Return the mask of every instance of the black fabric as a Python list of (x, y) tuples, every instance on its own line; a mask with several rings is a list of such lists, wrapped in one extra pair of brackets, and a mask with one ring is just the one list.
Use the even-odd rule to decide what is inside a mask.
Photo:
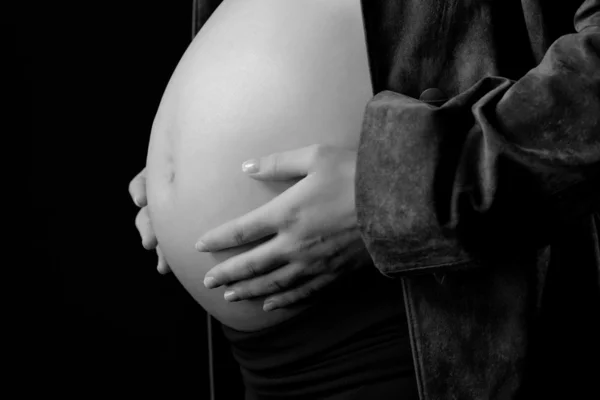
[[(359, 399), (368, 398), (408, 400), (418, 398), (400, 282), (385, 278), (371, 266), (337, 284), (336, 288), (327, 294), (318, 305), (298, 316), (279, 325), (255, 332), (242, 332), (223, 326), (224, 334), (231, 343), (233, 355), (240, 365), (249, 400), (296, 399)], [(360, 282), (363, 290), (356, 290), (356, 282)]]
[[(387, 381), (368, 384), (355, 389), (336, 394), (332, 396), (322, 397), (317, 397), (321, 400), (394, 400), (398, 399), (407, 400), (419, 400), (418, 392), (416, 391), (414, 382), (404, 377), (395, 377), (394, 379)], [(245, 394), (244, 400), (271, 400), (288, 399), (289, 397), (281, 395), (269, 396), (259, 395), (249, 389)], [(308, 396), (307, 399), (317, 399), (314, 397)]]

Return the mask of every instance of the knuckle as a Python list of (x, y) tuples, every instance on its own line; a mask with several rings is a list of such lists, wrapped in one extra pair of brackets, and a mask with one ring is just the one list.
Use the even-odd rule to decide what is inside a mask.
[(274, 175), (278, 174), (281, 167), (281, 162), (280, 155), (278, 154), (274, 154), (268, 157), (267, 166), (267, 170), (270, 174)]
[(246, 287), (240, 287), (238, 292), (238, 289), (235, 290), (237, 296), (241, 299), (245, 299), (255, 297), (262, 295), (263, 290), (261, 290), (260, 286), (254, 285), (249, 285)]
[(236, 299), (242, 300), (252, 296), (254, 291), (250, 288), (243, 286), (238, 286), (234, 287), (229, 287), (226, 289), (234, 291)]
[(135, 178), (131, 180), (128, 185), (128, 191), (131, 197), (134, 197), (134, 190), (136, 178)]
[(255, 297), (257, 294), (255, 289), (251, 287), (242, 287), (238, 289), (235, 289), (235, 293), (238, 298), (242, 300), (247, 298), (250, 297)]
[(278, 292), (283, 291), (286, 286), (286, 285), (283, 279), (275, 279), (267, 283), (267, 289), (269, 293), (274, 293)]
[(129, 187), (128, 185), (129, 192), (133, 194), (137, 194), (140, 190), (141, 184), (144, 179), (144, 169), (143, 171), (139, 173), (129, 182)]
[(139, 191), (136, 187), (133, 181), (132, 183), (130, 183), (128, 192), (129, 192), (130, 197), (135, 203), (135, 200), (138, 196), (139, 198)]
[(143, 208), (136, 214), (135, 221), (135, 225), (138, 230), (141, 233), (143, 229), (147, 224), (146, 225), (145, 220), (147, 217), (147, 213), (145, 212), (145, 208)]
[(234, 231), (233, 239), (236, 245), (239, 246), (244, 244), (246, 239), (246, 234), (243, 228), (241, 227), (240, 227)]
[(130, 196), (135, 203), (137, 198), (145, 198), (145, 168), (139, 173), (129, 182), (128, 189)]
[(157, 244), (156, 238), (153, 236), (147, 236), (149, 237), (145, 237), (142, 244), (143, 246), (146, 250), (150, 250), (155, 249), (155, 248)]
[(322, 236), (312, 236), (314, 237), (306, 238), (298, 243), (298, 251), (302, 253), (309, 253), (313, 251), (317, 251), (324, 242)]
[(156, 247), (156, 243), (157, 239), (155, 235), (152, 227), (151, 222), (147, 214), (142, 211), (140, 211), (137, 216), (135, 225), (139, 233), (142, 237), (144, 242), (144, 247), (147, 247), (149, 249)]
[(257, 275), (257, 268), (256, 264), (252, 261), (249, 261), (245, 263), (243, 269), (248, 277), (256, 277)]
[(286, 230), (296, 225), (300, 218), (301, 212), (301, 208), (298, 206), (293, 206), (286, 209), (282, 209), (279, 214), (278, 218), (276, 218), (279, 222), (280, 227), (282, 230)]

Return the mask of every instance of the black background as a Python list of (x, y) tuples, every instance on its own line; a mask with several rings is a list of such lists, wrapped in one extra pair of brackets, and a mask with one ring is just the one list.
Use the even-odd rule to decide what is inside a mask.
[[(124, 390), (138, 395), (167, 390), (166, 398), (208, 398), (208, 349), (205, 311), (194, 302), (172, 275), (162, 276), (156, 272), (156, 254), (144, 250), (133, 221), (138, 210), (129, 197), (128, 183), (144, 166), (152, 121), (162, 94), (172, 72), (191, 39), (192, 0), (148, 2), (20, 2), (19, 18), (13, 21), (13, 13), (6, 12), (4, 17), (16, 26), (16, 58), (20, 73), (14, 75), (20, 90), (14, 102), (25, 101), (32, 114), (20, 119), (18, 132), (29, 130), (29, 199), (26, 251), (19, 254), (20, 264), (5, 263), (5, 271), (16, 269), (43, 277), (43, 291), (27, 287), (34, 279), (25, 276), (23, 294), (40, 293), (31, 313), (22, 312), (23, 319), (34, 320), (24, 345), (14, 345), (24, 366), (18, 370), (27, 381), (21, 390), (38, 389), (46, 395), (82, 398), (106, 390), (111, 398), (122, 398)], [(547, 337), (548, 371), (559, 365), (553, 375), (543, 375), (541, 381), (570, 383), (564, 372), (579, 373), (572, 363), (557, 361), (556, 343), (570, 343), (560, 347), (560, 358), (576, 353), (593, 354), (586, 340), (564, 340), (573, 325), (582, 331), (582, 321), (591, 321), (588, 307), (577, 307), (577, 297), (565, 294), (564, 285), (556, 286), (562, 318)], [(239, 399), (239, 376), (226, 345), (216, 329), (217, 399)], [(16, 146), (13, 155), (5, 149), (4, 156), (22, 155)], [(583, 330), (592, 339), (594, 330)], [(5, 139), (14, 133), (5, 130)], [(14, 77), (6, 74), (6, 84)], [(556, 392), (553, 384), (547, 390)], [(10, 56), (5, 64), (12, 65)], [(16, 252), (8, 247), (7, 254)]]
[[(34, 339), (37, 350), (28, 362), (39, 367), (46, 383), (36, 382), (48, 394), (74, 395), (105, 390), (117, 397), (125, 391), (137, 393), (168, 389), (168, 398), (209, 398), (206, 313), (185, 291), (173, 275), (161, 276), (156, 272), (156, 253), (144, 250), (134, 222), (138, 209), (129, 197), (128, 183), (145, 165), (151, 125), (165, 86), (191, 39), (192, 31), (192, 0), (181, 1), (131, 2), (27, 3), (19, 15), (25, 17), (17, 23), (17, 57), (21, 71), (20, 89), (29, 95), (33, 112), (23, 123), (32, 128), (29, 191), (32, 202), (29, 212), (36, 233), (27, 258), (46, 272), (46, 296), (35, 305), (45, 317), (36, 321)], [(221, 337), (217, 337), (216, 354), (221, 384), (221, 398), (234, 398), (224, 392), (229, 389), (239, 392), (237, 370)]]

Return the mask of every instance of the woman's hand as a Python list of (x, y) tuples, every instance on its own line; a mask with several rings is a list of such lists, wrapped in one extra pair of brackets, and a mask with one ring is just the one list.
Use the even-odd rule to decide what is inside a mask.
[(171, 271), (158, 245), (147, 210), (146, 185), (145, 168), (129, 183), (129, 192), (135, 204), (141, 208), (136, 217), (135, 224), (142, 238), (142, 244), (145, 249), (150, 250), (155, 248), (158, 256), (158, 264), (157, 269), (160, 274), (165, 274)]
[(241, 245), (274, 235), (271, 239), (246, 252), (230, 258), (207, 272), (204, 283), (209, 289), (228, 284), (225, 300), (234, 301), (274, 294), (265, 300), (264, 307), (265, 311), (287, 306), (309, 296), (334, 281), (343, 274), (367, 264), (368, 256), (357, 227), (354, 192), (354, 182), (357, 152), (342, 148), (320, 145), (312, 146), (270, 155), (255, 161), (256, 171), (246, 170), (252, 178), (259, 180), (286, 180), (305, 177), (268, 203), (235, 220), (231, 221), (204, 234), (196, 244), (197, 250), (212, 252)]

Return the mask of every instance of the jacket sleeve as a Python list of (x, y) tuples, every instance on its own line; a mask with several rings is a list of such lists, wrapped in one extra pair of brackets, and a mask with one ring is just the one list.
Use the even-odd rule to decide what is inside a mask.
[(576, 33), (562, 36), (552, 44), (540, 64), (517, 81), (499, 77), (487, 77), (439, 107), (390, 91), (379, 92), (367, 105), (359, 147), (356, 175), (356, 201), (359, 229), (375, 264), (383, 274), (423, 273), (470, 265), (478, 256), (514, 257), (518, 252), (548, 244), (555, 229), (599, 209), (600, 187), (600, 0), (586, 0), (578, 10), (574, 20)]

